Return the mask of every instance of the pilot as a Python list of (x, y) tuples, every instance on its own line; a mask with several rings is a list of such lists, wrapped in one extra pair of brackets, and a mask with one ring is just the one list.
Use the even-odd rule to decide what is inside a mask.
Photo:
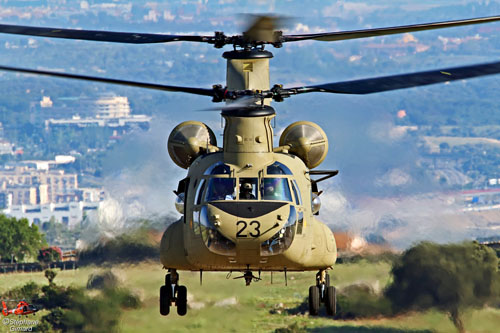
[(275, 197), (276, 195), (274, 187), (270, 184), (266, 184), (265, 188), (264, 189), (264, 195), (265, 199), (270, 200), (275, 200)]
[(247, 182), (241, 185), (240, 194), (240, 199), (248, 200), (249, 199), (256, 199), (254, 194), (252, 192), (252, 184)]

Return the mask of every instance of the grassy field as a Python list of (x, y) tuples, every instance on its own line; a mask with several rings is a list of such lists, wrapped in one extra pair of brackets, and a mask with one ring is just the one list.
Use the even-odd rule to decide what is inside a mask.
[[(163, 281), (165, 272), (156, 262), (130, 266), (122, 265), (113, 267), (113, 272), (121, 279), (122, 283), (140, 295), (144, 305), (139, 309), (123, 312), (120, 325), (121, 332), (272, 332), (278, 328), (287, 327), (295, 323), (300, 327), (312, 332), (454, 332), (455, 330), (447, 316), (438, 312), (414, 313), (391, 318), (377, 318), (358, 320), (333, 320), (325, 316), (313, 317), (303, 314), (307, 307), (305, 302), (309, 285), (314, 284), (315, 272), (289, 273), (288, 287), (284, 285), (284, 274), (274, 274), (272, 285), (269, 272), (262, 275), (263, 280), (246, 288), (242, 279), (226, 279), (226, 273), (204, 273), (204, 285), (200, 286), (198, 273), (180, 272), (181, 283), (188, 287), (189, 301), (192, 306), (185, 317), (180, 317), (174, 311), (167, 317), (162, 317), (158, 311), (158, 290)], [(333, 283), (340, 288), (355, 283), (367, 283), (377, 290), (381, 290), (389, 280), (390, 265), (386, 263), (357, 263), (337, 265), (332, 275)], [(497, 332), (500, 324), (500, 309), (483, 309), (468, 312), (465, 316), (465, 324), (468, 332)], [(23, 273), (19, 274), (0, 275), (0, 293), (30, 281), (46, 283), (43, 273)], [(74, 271), (60, 271), (55, 281), (58, 284), (81, 286), (86, 284), (88, 275), (100, 269), (95, 267), (88, 267)], [(39, 314), (30, 318), (40, 319), (44, 313)], [(6, 326), (1, 326), (0, 331), (8, 331)], [(235, 272), (232, 277), (240, 275)]]

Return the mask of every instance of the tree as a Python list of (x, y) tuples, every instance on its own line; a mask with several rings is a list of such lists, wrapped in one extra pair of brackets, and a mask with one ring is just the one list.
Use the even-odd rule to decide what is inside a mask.
[(45, 248), (43, 248), (40, 250), (37, 258), (39, 262), (49, 263), (57, 261), (61, 261), (62, 257), (62, 253), (61, 249), (55, 246), (51, 247)]
[(10, 259), (12, 255), (16, 261), (22, 261), (27, 255), (36, 257), (41, 247), (45, 245), (45, 240), (42, 234), (40, 234), (36, 225), (29, 225), (28, 219), (23, 219), (17, 220), (16, 218), (10, 217), (0, 214), (0, 254), (1, 258)]
[(46, 269), (44, 274), (47, 279), (48, 279), (49, 283), (49, 285), (52, 285), (55, 278), (57, 274), (58, 273), (54, 270), (48, 269), (47, 271)]
[(394, 264), (392, 271), (394, 279), (392, 284), (387, 289), (386, 294), (397, 308), (422, 310), (434, 308), (448, 313), (453, 323), (460, 333), (466, 331), (461, 317), (465, 309), (471, 307), (482, 307), (498, 295), (498, 283), (500, 277), (498, 271), (498, 258), (493, 250), (476, 242), (472, 243), (441, 245), (428, 242), (423, 242), (405, 252), (400, 261)]

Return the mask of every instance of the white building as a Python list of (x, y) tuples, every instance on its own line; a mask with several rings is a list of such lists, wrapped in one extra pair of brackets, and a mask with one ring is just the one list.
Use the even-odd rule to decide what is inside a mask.
[(45, 127), (48, 132), (52, 127), (63, 126), (73, 126), (81, 128), (86, 127), (135, 127), (133, 126), (148, 128), (152, 118), (150, 116), (142, 115), (130, 115), (132, 116), (116, 118), (110, 117), (104, 118), (82, 118), (78, 116), (74, 116), (70, 119), (49, 119), (45, 121)]
[(97, 110), (96, 118), (125, 118), (130, 116), (131, 111), (128, 99), (127, 97), (119, 96), (104, 96), (100, 98), (95, 102)]
[(70, 164), (75, 162), (76, 158), (72, 156), (68, 155), (56, 155), (55, 160), (24, 160), (17, 163), (21, 165), (32, 166), (37, 170), (43, 170), (47, 171), (59, 165)]
[(41, 226), (43, 223), (48, 222), (53, 219), (62, 223), (71, 228), (76, 226), (82, 221), (85, 216), (94, 212), (99, 208), (100, 204), (99, 202), (82, 202), (72, 202), (60, 204), (28, 205), (13, 205), (3, 210), (3, 213), (9, 216), (15, 217), (17, 219), (25, 218), (29, 220), (30, 224), (34, 223), (36, 225)]
[(3, 139), (0, 139), (0, 155), (12, 155), (14, 151), (14, 145), (8, 141)]
[(51, 108), (53, 105), (53, 103), (49, 96), (43, 96), (42, 100), (40, 102), (40, 106), (43, 108)]

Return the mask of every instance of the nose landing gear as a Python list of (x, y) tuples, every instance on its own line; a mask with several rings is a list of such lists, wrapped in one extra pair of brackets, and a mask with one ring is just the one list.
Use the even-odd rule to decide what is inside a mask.
[(330, 286), (330, 278), (326, 270), (320, 270), (316, 275), (316, 285), (309, 288), (309, 311), (310, 315), (318, 315), (320, 304), (321, 302), (325, 304), (327, 314), (331, 316), (335, 316), (336, 312), (336, 290), (334, 286)]
[(177, 309), (178, 315), (183, 316), (187, 313), (187, 287), (178, 285), (179, 275), (175, 269), (170, 269), (169, 271), (170, 273), (165, 276), (165, 285), (161, 286), (160, 291), (160, 314), (165, 316), (169, 314), (172, 303), (173, 301)]

